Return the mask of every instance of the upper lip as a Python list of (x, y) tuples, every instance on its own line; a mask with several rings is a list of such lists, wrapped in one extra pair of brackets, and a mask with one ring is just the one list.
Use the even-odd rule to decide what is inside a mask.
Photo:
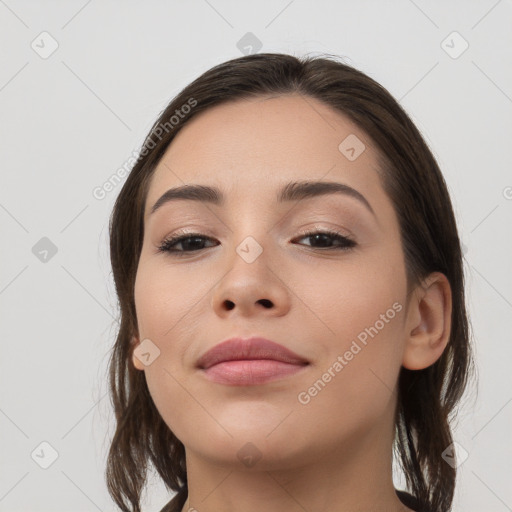
[(237, 337), (226, 340), (218, 344), (209, 350), (200, 357), (197, 363), (198, 367), (202, 369), (206, 369), (221, 362), (236, 360), (251, 360), (266, 359), (280, 361), (292, 364), (306, 364), (309, 362), (289, 349), (273, 341), (260, 337), (253, 337), (246, 339)]

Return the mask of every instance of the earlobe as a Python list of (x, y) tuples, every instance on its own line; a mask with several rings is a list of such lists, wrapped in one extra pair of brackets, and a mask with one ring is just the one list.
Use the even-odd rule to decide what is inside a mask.
[(434, 272), (425, 280), (423, 284), (412, 297), (408, 312), (408, 317), (406, 323), (406, 337), (402, 365), (406, 368), (412, 370), (424, 369), (435, 363), (441, 356), (446, 347), (450, 337), (451, 327), (452, 298), (450, 284), (445, 275), (439, 272)]
[(134, 337), (133, 336), (131, 343), (131, 347), (132, 361), (135, 368), (139, 370), (144, 370), (144, 366), (142, 362), (137, 358), (134, 352), (136, 347), (140, 342), (139, 342), (138, 338)]

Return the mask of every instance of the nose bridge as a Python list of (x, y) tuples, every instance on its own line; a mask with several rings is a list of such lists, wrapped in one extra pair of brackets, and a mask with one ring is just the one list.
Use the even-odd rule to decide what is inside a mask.
[(220, 315), (226, 310), (235, 309), (245, 315), (249, 315), (261, 309), (271, 309), (273, 314), (284, 314), (290, 307), (289, 289), (287, 291), (286, 278), (281, 277), (278, 263), (275, 259), (275, 252), (272, 246), (266, 223), (257, 219), (246, 217), (238, 223), (232, 234), (233, 241), (232, 252), (227, 259), (227, 265), (213, 295), (213, 306)]
[(287, 215), (286, 211), (274, 216), (272, 206), (267, 203), (259, 203), (248, 198), (246, 203), (239, 195), (239, 201), (237, 209), (233, 216), (235, 221), (231, 228), (230, 236), (232, 243), (233, 252), (230, 262), (236, 267), (241, 266), (242, 272), (247, 271), (254, 272), (258, 271), (269, 272), (273, 271), (279, 275), (279, 268), (284, 269), (278, 257), (279, 251), (277, 235), (280, 231), (282, 222)]
[(244, 206), (239, 206), (233, 216), (235, 220), (232, 229), (232, 237), (235, 250), (240, 257), (246, 262), (254, 261), (261, 253), (269, 238), (269, 232), (271, 228), (269, 224), (270, 218), (265, 212), (265, 207), (256, 203), (249, 198)]
[(233, 235), (233, 253), (229, 259), (232, 269), (237, 272), (248, 273), (256, 278), (262, 278), (256, 275), (272, 266), (269, 260), (274, 252), (271, 247), (271, 241), (269, 236), (262, 227), (256, 229), (245, 229), (241, 228), (236, 230)]

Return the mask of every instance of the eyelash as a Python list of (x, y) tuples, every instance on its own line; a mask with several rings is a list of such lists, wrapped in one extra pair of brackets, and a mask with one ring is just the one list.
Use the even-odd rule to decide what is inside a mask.
[[(182, 235), (178, 235), (165, 239), (158, 248), (158, 252), (169, 253), (174, 256), (178, 257), (182, 257), (188, 254), (200, 252), (204, 249), (200, 249), (191, 251), (180, 251), (170, 248), (174, 245), (191, 238), (199, 238), (211, 241), (214, 239), (198, 233), (189, 233)], [(336, 250), (347, 251), (358, 245), (355, 241), (335, 231), (327, 230), (322, 231), (310, 231), (302, 233), (300, 238), (305, 238), (312, 237), (316, 235), (326, 235), (331, 237), (335, 240), (342, 242), (345, 245), (335, 247), (320, 248), (316, 250), (323, 251)]]

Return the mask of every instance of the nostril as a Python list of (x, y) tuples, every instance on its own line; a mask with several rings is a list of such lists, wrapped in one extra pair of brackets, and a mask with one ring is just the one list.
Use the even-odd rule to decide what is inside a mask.
[(234, 303), (232, 301), (228, 300), (226, 300), (225, 303), (226, 307), (228, 310), (232, 310), (234, 307)]

